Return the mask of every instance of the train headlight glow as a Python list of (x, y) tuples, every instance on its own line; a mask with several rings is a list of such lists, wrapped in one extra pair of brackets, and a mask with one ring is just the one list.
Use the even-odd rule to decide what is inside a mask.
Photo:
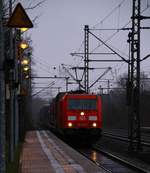
[(95, 123), (92, 124), (94, 128), (95, 127), (98, 125)]
[(70, 121), (68, 124), (68, 127), (72, 127), (72, 123)]
[(81, 112), (80, 115), (85, 115), (85, 113), (83, 112)]

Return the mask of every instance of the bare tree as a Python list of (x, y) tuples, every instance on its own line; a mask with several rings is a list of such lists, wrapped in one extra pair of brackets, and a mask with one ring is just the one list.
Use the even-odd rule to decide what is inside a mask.
[[(141, 80), (140, 78), (141, 85), (140, 83), (141, 92), (145, 91), (146, 90), (150, 91), (150, 87), (148, 75), (143, 72), (141, 72), (140, 76)], [(117, 83), (118, 87), (122, 88), (126, 88), (126, 84), (128, 79), (128, 75), (129, 74), (125, 73), (119, 77), (117, 81)]]

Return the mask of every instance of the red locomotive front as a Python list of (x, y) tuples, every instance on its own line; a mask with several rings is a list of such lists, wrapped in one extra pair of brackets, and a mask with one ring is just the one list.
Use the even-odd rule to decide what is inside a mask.
[(77, 129), (80, 128), (101, 128), (101, 122), (102, 124), (101, 115), (101, 102), (99, 97), (95, 95), (67, 95), (66, 102), (64, 102), (66, 108), (67, 108), (65, 113), (64, 111), (64, 118), (66, 121), (65, 128), (73, 128)]
[(65, 93), (65, 94), (55, 101), (55, 128), (60, 132), (66, 135), (78, 134), (82, 133), (83, 134), (87, 133), (87, 135), (100, 136), (102, 125), (102, 108), (101, 97), (93, 94), (69, 94)]

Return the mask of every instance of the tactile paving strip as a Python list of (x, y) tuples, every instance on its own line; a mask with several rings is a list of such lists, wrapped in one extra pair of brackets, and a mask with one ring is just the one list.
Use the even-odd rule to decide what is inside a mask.
[[(71, 162), (68, 162), (68, 159), (67, 160), (65, 156), (66, 154), (61, 152), (63, 151), (56, 145), (54, 141), (49, 138), (45, 131), (40, 132), (42, 133), (37, 132), (37, 135), (42, 147), (42, 148), (47, 156), (53, 168), (55, 169), (56, 173), (58, 172), (67, 173), (86, 173), (83, 168), (78, 164), (74, 164), (76, 163), (72, 160)], [(70, 161), (71, 159), (71, 158), (69, 159)], [(67, 158), (69, 157), (68, 155)]]

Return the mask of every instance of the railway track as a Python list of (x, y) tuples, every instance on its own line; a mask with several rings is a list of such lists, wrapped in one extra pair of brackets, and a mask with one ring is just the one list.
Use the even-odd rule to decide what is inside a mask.
[[(126, 136), (122, 135), (119, 135), (107, 132), (103, 132), (103, 136), (111, 138), (125, 142), (129, 142), (129, 140), (127, 136), (126, 134)], [(143, 139), (142, 138), (141, 143), (142, 145), (148, 147), (150, 147), (150, 138), (149, 140)]]
[[(98, 144), (93, 147), (90, 147), (86, 148), (76, 146), (65, 141), (63, 142), (65, 142), (73, 148), (79, 152), (87, 158), (89, 159), (98, 166), (105, 170), (106, 172), (111, 173), (149, 173), (150, 171), (150, 170), (148, 167), (146, 170), (146, 166), (142, 166), (133, 162), (128, 161), (124, 159), (121, 158), (123, 157), (120, 157), (106, 150), (101, 149)], [(126, 139), (122, 139), (121, 135), (120, 137), (123, 141)]]
[[(97, 165), (100, 167), (102, 167), (106, 171), (110, 173), (133, 173), (137, 172), (142, 173), (146, 173), (150, 172), (150, 168), (149, 167), (147, 168), (146, 164), (143, 163), (137, 164), (138, 163), (136, 159), (132, 162), (130, 158), (128, 159), (130, 160), (124, 159), (122, 159), (124, 158), (114, 154), (106, 150), (101, 149), (101, 148), (98, 146), (102, 144), (98, 144), (93, 147), (95, 148), (90, 148), (84, 149), (75, 147), (72, 145), (70, 145), (74, 148)], [(106, 133), (104, 134), (108, 137), (114, 138), (120, 141), (122, 141), (126, 143), (128, 142), (128, 138), (120, 135), (115, 135)], [(143, 145), (150, 147), (150, 143), (143, 141)], [(118, 145), (120, 144), (118, 143), (117, 143), (115, 144), (119, 146), (117, 147), (122, 147)], [(130, 157), (129, 155), (128, 157)], [(126, 151), (127, 153), (127, 150)]]
[(102, 168), (106, 171), (110, 173), (147, 173), (150, 171), (143, 168), (143, 169), (128, 162), (123, 160), (120, 158), (108, 152), (102, 150), (97, 147), (95, 147), (91, 149), (75, 149), (77, 150), (83, 155), (89, 159), (97, 165)]

